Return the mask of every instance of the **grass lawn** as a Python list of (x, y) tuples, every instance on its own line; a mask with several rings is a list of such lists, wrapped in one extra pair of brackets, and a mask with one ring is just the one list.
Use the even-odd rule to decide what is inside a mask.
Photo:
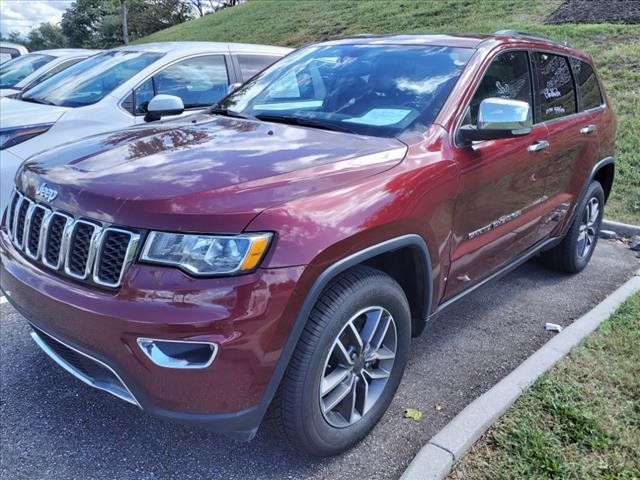
[(617, 150), (617, 175), (612, 196), (607, 209), (607, 217), (640, 225), (640, 25), (591, 24), (587, 25), (543, 25), (543, 19), (557, 7), (561, 0), (392, 0), (278, 0), (251, 0), (246, 4), (225, 10), (154, 33), (137, 42), (183, 40), (228, 41), (285, 45), (294, 47), (339, 36), (361, 33), (491, 33), (500, 29), (514, 29), (547, 35), (560, 40), (565, 40), (591, 54), (599, 68), (619, 119)]
[(592, 335), (538, 380), (476, 444), (454, 468), (448, 479), (454, 480), (536, 478), (606, 479), (640, 479), (640, 292), (630, 299)]

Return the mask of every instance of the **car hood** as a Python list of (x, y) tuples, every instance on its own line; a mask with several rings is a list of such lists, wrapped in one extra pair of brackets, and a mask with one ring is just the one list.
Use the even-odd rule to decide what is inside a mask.
[(397, 139), (376, 138), (295, 126), (205, 115), (186, 117), (182, 122), (170, 122), (91, 137), (79, 142), (62, 146), (37, 155), (24, 164), (18, 178), (18, 187), (32, 198), (43, 182), (57, 191), (53, 206), (74, 215), (136, 228), (201, 232), (232, 233), (242, 231), (255, 216), (266, 208), (298, 197), (341, 186), (388, 169), (402, 160), (407, 147)]
[(13, 128), (22, 126), (42, 124), (54, 123), (70, 108), (50, 105), (46, 105), (28, 102), (6, 97), (0, 99), (0, 128)]
[(20, 92), (20, 90), (19, 89), (7, 88), (2, 88), (4, 89), (0, 89), (0, 98), (15, 94)]

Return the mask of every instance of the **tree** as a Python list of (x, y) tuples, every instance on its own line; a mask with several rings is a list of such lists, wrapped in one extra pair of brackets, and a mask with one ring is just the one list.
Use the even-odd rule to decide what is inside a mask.
[(110, 46), (103, 43), (103, 39), (98, 35), (104, 19), (108, 15), (117, 14), (119, 6), (116, 0), (75, 0), (62, 16), (61, 25), (62, 30), (69, 40), (70, 44), (75, 47), (83, 47), (96, 48)]
[(46, 49), (61, 48), (68, 46), (68, 40), (60, 27), (47, 22), (45, 23), (41, 23), (39, 27), (33, 29), (27, 34), (26, 45), (30, 51)]
[(203, 17), (205, 14), (205, 4), (204, 6), (205, 1), (203, 0), (186, 0), (186, 3), (191, 7), (195, 9), (200, 17)]

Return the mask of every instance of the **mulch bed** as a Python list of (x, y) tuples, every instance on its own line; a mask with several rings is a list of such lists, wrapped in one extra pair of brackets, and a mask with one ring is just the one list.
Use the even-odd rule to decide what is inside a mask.
[(545, 21), (548, 24), (577, 23), (611, 23), (634, 24), (640, 23), (640, 0), (565, 0), (555, 11), (551, 13)]

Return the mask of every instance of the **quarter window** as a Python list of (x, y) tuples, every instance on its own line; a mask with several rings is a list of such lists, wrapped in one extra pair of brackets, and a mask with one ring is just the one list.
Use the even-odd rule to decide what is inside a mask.
[(528, 57), (525, 51), (511, 51), (499, 54), (489, 67), (478, 88), (470, 104), (470, 110), (464, 124), (476, 125), (480, 103), (486, 98), (500, 98), (524, 101), (532, 105), (532, 92)]
[(537, 89), (536, 94), (538, 102), (537, 121), (546, 121), (572, 114), (577, 111), (575, 90), (572, 75), (566, 57), (536, 51), (533, 56), (537, 80)]
[(598, 81), (592, 67), (588, 63), (572, 57), (571, 62), (577, 86), (579, 96), (581, 100), (581, 110), (587, 110), (602, 105), (603, 101), (602, 95)]
[(186, 108), (202, 108), (212, 105), (227, 94), (229, 81), (225, 59), (223, 55), (211, 55), (187, 59), (176, 63), (164, 69), (146, 81), (134, 90), (135, 105), (134, 110), (136, 115), (144, 115), (147, 111), (147, 106), (150, 100), (157, 94), (165, 94), (177, 96), (181, 98)]

